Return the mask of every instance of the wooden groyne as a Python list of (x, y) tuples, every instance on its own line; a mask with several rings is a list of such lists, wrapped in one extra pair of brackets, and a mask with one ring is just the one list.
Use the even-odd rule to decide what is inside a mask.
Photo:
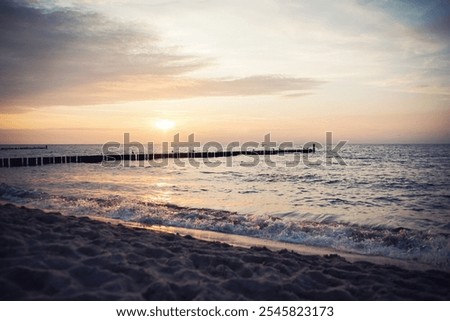
[(274, 149), (270, 150), (236, 151), (199, 152), (167, 153), (145, 154), (121, 154), (99, 155), (65, 156), (52, 156), (30, 157), (0, 158), (0, 168), (39, 166), (54, 164), (83, 163), (100, 163), (107, 162), (130, 161), (148, 161), (160, 159), (204, 158), (233, 157), (243, 155), (253, 156), (260, 155), (279, 155), (297, 153), (311, 153), (315, 152), (315, 149), (285, 149), (281, 150)]
[(43, 145), (45, 146), (16, 146), (10, 147), (12, 146), (4, 147), (0, 147), (0, 150), (29, 150), (44, 149), (48, 149), (48, 145)]

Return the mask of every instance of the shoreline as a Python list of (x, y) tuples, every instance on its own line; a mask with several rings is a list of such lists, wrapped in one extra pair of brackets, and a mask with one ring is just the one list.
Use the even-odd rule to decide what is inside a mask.
[(246, 248), (259, 247), (264, 247), (272, 251), (289, 250), (301, 255), (314, 255), (318, 256), (337, 255), (352, 263), (362, 261), (379, 265), (392, 265), (404, 269), (414, 271), (438, 270), (447, 272), (445, 269), (427, 264), (418, 262), (374, 255), (368, 255), (342, 251), (331, 248), (291, 243), (265, 239), (249, 236), (213, 231), (173, 226), (159, 225), (148, 225), (141, 223), (97, 216), (88, 216), (90, 219), (115, 225), (121, 225), (131, 228), (135, 228), (184, 236), (190, 236), (202, 241), (224, 243), (236, 247)]
[(0, 240), (3, 245), (0, 249), (0, 300), (7, 300), (450, 300), (450, 273), (436, 270), (420, 271), (407, 270), (391, 265), (381, 265), (360, 261), (351, 262), (337, 255), (305, 255), (286, 250), (272, 251), (262, 247), (243, 248), (217, 242), (209, 242), (185, 236), (117, 225), (83, 217), (64, 216), (58, 213), (46, 213), (37, 209), (21, 208), (8, 204), (0, 206)]

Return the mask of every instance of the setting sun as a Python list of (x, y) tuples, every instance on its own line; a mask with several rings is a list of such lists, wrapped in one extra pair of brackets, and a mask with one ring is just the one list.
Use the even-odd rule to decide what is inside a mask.
[(171, 129), (175, 126), (175, 122), (167, 119), (160, 119), (155, 121), (155, 127), (161, 130), (165, 130), (164, 131)]

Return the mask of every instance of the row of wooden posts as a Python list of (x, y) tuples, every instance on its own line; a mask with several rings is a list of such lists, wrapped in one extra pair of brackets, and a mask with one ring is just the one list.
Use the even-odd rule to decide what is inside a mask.
[(0, 167), (4, 167), (8, 168), (13, 167), (36, 166), (55, 164), (80, 163), (99, 163), (111, 161), (141, 161), (170, 158), (205, 158), (228, 157), (233, 157), (241, 155), (272, 155), (292, 153), (308, 153), (315, 152), (315, 148), (311, 148), (309, 149), (291, 149), (279, 150), (275, 149), (267, 150), (237, 151), (198, 152), (168, 153), (144, 154), (121, 154), (99, 155), (65, 156), (24, 157), (6, 158), (0, 158)]

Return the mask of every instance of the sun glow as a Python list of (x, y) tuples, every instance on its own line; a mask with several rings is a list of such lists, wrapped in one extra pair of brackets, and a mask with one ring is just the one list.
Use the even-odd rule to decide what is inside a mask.
[(156, 128), (157, 128), (161, 130), (166, 131), (171, 129), (175, 126), (175, 122), (167, 119), (157, 119), (154, 124)]

